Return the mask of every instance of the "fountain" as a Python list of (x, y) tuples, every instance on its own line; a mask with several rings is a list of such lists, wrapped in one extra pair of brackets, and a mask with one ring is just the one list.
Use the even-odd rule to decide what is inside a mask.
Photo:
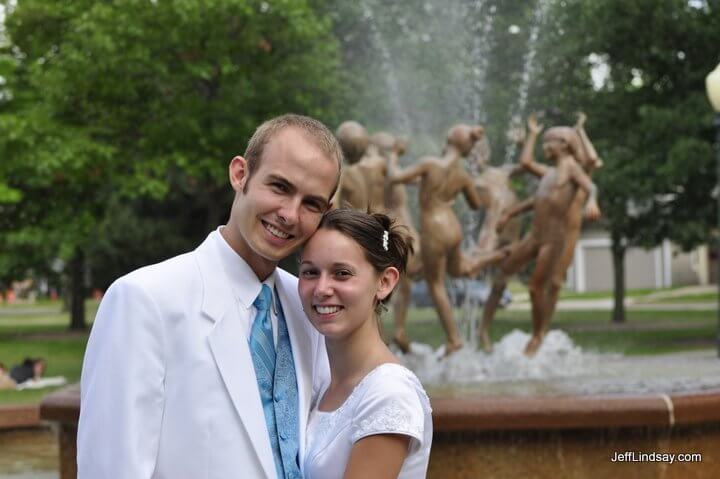
[[(619, 474), (640, 477), (710, 476), (717, 468), (712, 455), (720, 446), (720, 368), (713, 352), (638, 357), (583, 351), (566, 333), (550, 330), (534, 358), (521, 354), (529, 334), (514, 330), (497, 342), (492, 353), (480, 352), (469, 346), (446, 358), (443, 350), (412, 342), (411, 352), (399, 356), (415, 371), (428, 389), (434, 411), (435, 437), (429, 472), (430, 478), (521, 477), (553, 476), (570, 477), (614, 477)], [(380, 74), (388, 96), (378, 101), (391, 106), (391, 119), (367, 115), (366, 126), (374, 131), (390, 123), (394, 132), (414, 138), (409, 147), (421, 151), (440, 151), (441, 131), (458, 120), (474, 123), (502, 120), (490, 117), (483, 104), (486, 71), (492, 61), (488, 45), (494, 29), (495, 7), (488, 1), (423, 2), (414, 14), (425, 19), (424, 29), (413, 29), (404, 14), (376, 0), (361, 0), (359, 24), (366, 26), (370, 37), (367, 42), (381, 61)], [(64, 459), (63, 479), (74, 477), (74, 441), (79, 407), (78, 388), (71, 388), (45, 398), (41, 411), (43, 419), (59, 422), (61, 454)], [(420, 53), (394, 50), (403, 42), (448, 54), (450, 61), (462, 66), (447, 74), (459, 83), (429, 93), (418, 74)], [(509, 117), (524, 115), (540, 28), (549, 1), (537, 1), (525, 52), (517, 102)], [(623, 451), (671, 454), (702, 453), (704, 462), (682, 464), (652, 463), (614, 464), (611, 460)], [(467, 345), (474, 346), (479, 305), (466, 293), (461, 323)], [(468, 251), (480, 225), (477, 216), (460, 210)], [(497, 157), (514, 159), (514, 147), (507, 144)], [(398, 30), (397, 39), (387, 33)], [(449, 9), (452, 15), (437, 15)]]
[[(613, 451), (704, 452), (705, 464), (692, 464), (694, 474), (709, 472), (713, 467), (705, 465), (712, 449), (720, 444), (720, 366), (712, 352), (639, 357), (583, 351), (563, 332), (550, 330), (536, 356), (530, 360), (521, 351), (530, 336), (517, 330), (500, 339), (492, 353), (474, 351), (480, 306), (467, 293), (463, 304), (455, 304), (466, 348), (444, 359), (443, 350), (412, 342), (411, 353), (401, 354), (403, 361), (418, 374), (432, 397), (437, 432), (429, 477), (477, 477), (481, 474), (498, 477), (556, 475), (579, 477), (616, 477), (618, 465), (611, 462)], [(441, 7), (435, 2), (426, 2), (411, 14), (422, 28), (410, 33), (403, 28), (409, 23), (402, 12), (388, 7), (385, 16), (375, 16), (375, 47), (384, 49), (383, 57), (392, 59), (392, 83), (403, 87), (394, 89), (386, 104), (400, 102), (407, 122), (388, 125), (368, 111), (363, 117), (370, 129), (390, 126), (411, 138), (409, 157), (418, 157), (417, 152), (440, 151), (441, 130), (457, 121), (510, 124), (507, 140), (498, 134), (494, 144), (500, 143), (497, 156), (505, 166), (515, 159), (520, 119), (527, 114), (529, 88), (533, 80), (538, 45), (550, 2), (539, 0), (534, 3), (530, 24), (511, 32), (526, 45), (517, 77), (515, 101), (507, 105), (507, 117), (492, 117), (482, 101), (487, 94), (486, 71), (500, 59), (492, 57), (492, 33), (496, 28), (495, 6), (491, 1), (447, 2)], [(435, 85), (438, 90), (429, 95), (416, 80), (424, 77), (411, 48), (447, 53), (448, 70), (442, 74), (456, 94), (443, 96), (448, 85)], [(667, 465), (627, 464), (625, 472), (642, 476), (680, 477), (689, 470), (674, 464), (675, 472), (666, 469)], [(457, 208), (463, 227), (465, 252), (472, 249), (481, 223), (478, 216), (462, 209)], [(376, 14), (384, 8), (372, 0), (364, 0)], [(456, 63), (456, 50), (471, 52), (469, 57)], [(424, 106), (425, 117), (414, 105), (413, 99)], [(447, 15), (437, 15), (439, 8)]]

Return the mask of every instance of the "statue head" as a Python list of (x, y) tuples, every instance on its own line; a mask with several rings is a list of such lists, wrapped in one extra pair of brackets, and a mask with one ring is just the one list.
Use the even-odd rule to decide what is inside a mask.
[(336, 129), (336, 136), (342, 148), (346, 161), (350, 164), (356, 163), (363, 155), (369, 146), (370, 140), (366, 129), (360, 123), (353, 121), (345, 121)]
[(598, 157), (594, 162), (583, 146), (583, 143), (576, 129), (571, 127), (563, 126), (547, 129), (543, 136), (543, 150), (547, 158), (556, 158), (560, 155), (565, 154), (571, 154), (577, 162), (586, 172), (590, 172), (595, 169), (602, 167), (603, 163)]
[(484, 137), (484, 128), (478, 125), (456, 124), (448, 132), (446, 142), (446, 147), (453, 147), (459, 151), (462, 156), (468, 155), (477, 141)]
[(558, 158), (563, 155), (569, 154), (573, 156), (579, 164), (583, 165), (585, 156), (579, 136), (574, 128), (565, 126), (548, 128), (543, 135), (543, 151), (547, 159)]
[(405, 139), (397, 137), (389, 133), (381, 131), (372, 135), (370, 141), (378, 150), (382, 156), (389, 158), (392, 153), (398, 156), (402, 156), (407, 150), (407, 142)]

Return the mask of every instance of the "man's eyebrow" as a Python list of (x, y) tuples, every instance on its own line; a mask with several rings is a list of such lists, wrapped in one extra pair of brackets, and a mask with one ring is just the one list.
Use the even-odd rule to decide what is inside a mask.
[(295, 189), (295, 185), (289, 181), (289, 180), (282, 176), (275, 174), (271, 174), (269, 175), (268, 176), (268, 181), (271, 181), (280, 182), (289, 187), (293, 189)]
[[(293, 191), (297, 190), (296, 186), (286, 178), (282, 176), (275, 174), (268, 174), (268, 181), (280, 182), (286, 186)], [(308, 195), (304, 197), (312, 201), (318, 202), (322, 207), (326, 207), (329, 203), (329, 200), (319, 195)]]
[(323, 197), (322, 196), (314, 195), (309, 195), (306, 197), (312, 201), (317, 202), (320, 206), (324, 208), (328, 206), (329, 205), (329, 201)]

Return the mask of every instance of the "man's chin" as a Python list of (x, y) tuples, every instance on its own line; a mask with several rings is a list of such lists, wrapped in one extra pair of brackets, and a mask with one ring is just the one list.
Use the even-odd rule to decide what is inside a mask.
[(256, 249), (256, 252), (262, 257), (268, 261), (277, 263), (289, 256), (298, 249), (300, 243), (293, 241), (287, 243), (287, 245), (280, 247), (266, 243), (263, 244), (261, 248)]

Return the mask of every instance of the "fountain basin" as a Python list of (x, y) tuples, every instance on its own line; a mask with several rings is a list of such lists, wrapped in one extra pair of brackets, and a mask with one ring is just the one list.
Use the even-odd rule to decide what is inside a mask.
[(462, 432), (532, 430), (611, 429), (638, 427), (669, 427), (720, 422), (720, 389), (695, 393), (627, 395), (517, 397), (489, 396), (432, 398), (434, 424), (437, 432)]
[[(686, 477), (689, 470), (693, 471), (693, 477), (715, 477), (720, 465), (713, 452), (720, 449), (720, 388), (698, 392), (569, 396), (510, 397), (504, 396), (431, 396), (435, 433), (428, 477), (448, 479), (475, 478), (486, 474), (489, 464), (494, 472), (487, 477), (538, 476), (560, 472), (567, 477), (616, 477), (619, 472), (637, 477), (656, 477), (652, 471), (668, 468), (663, 477)], [(76, 478), (75, 443), (79, 413), (79, 387), (75, 385), (47, 396), (40, 407), (43, 420), (58, 422), (61, 467), (60, 479)], [(615, 454), (626, 451), (649, 453), (697, 453), (702, 455), (702, 462), (667, 463), (627, 462), (622, 464), (611, 461)]]
[(0, 430), (31, 427), (38, 427), (40, 424), (40, 416), (38, 407), (35, 405), (0, 405)]

